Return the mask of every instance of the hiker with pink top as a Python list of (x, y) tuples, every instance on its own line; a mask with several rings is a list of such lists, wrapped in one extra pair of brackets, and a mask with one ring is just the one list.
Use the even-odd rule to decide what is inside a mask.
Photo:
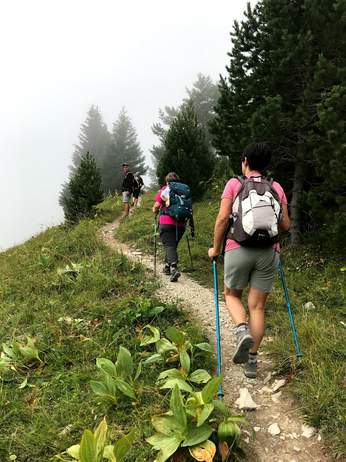
[[(286, 194), (280, 184), (265, 177), (264, 173), (270, 162), (272, 153), (269, 145), (265, 143), (254, 143), (247, 147), (241, 155), (242, 176), (230, 179), (225, 186), (221, 199), (221, 203), (215, 225), (213, 246), (207, 251), (210, 258), (216, 258), (222, 253), (223, 245), (225, 250), (224, 267), (224, 292), (227, 308), (235, 324), (236, 346), (233, 359), (235, 364), (244, 364), (244, 374), (251, 379), (257, 376), (257, 353), (263, 337), (265, 328), (265, 305), (272, 288), (279, 261), (279, 230), (287, 231), (290, 226)], [(242, 301), (243, 290), (249, 285), (248, 302), (248, 316)]]

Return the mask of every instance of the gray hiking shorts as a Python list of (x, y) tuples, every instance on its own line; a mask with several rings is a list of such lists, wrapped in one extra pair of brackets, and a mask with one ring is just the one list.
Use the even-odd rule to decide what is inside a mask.
[(226, 286), (231, 289), (243, 289), (250, 285), (250, 287), (255, 288), (265, 293), (271, 292), (279, 261), (279, 254), (271, 247), (263, 249), (241, 247), (226, 252), (224, 260), (224, 282)]
[(129, 203), (131, 198), (131, 193), (128, 191), (123, 191), (122, 194), (123, 203)]

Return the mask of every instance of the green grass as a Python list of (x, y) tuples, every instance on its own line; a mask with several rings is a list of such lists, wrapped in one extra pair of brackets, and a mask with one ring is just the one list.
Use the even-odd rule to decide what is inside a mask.
[[(277, 277), (273, 292), (269, 299), (267, 309), (267, 335), (273, 336), (273, 342), (267, 343), (265, 348), (270, 352), (278, 370), (292, 378), (290, 388), (298, 400), (308, 423), (321, 429), (332, 454), (341, 458), (346, 457), (346, 441), (345, 437), (346, 419), (346, 328), (345, 258), (343, 253), (335, 249), (320, 248), (316, 245), (303, 245), (297, 249), (284, 248), (282, 255), (291, 301), (295, 308), (295, 318), (304, 358), (299, 364), (295, 358), (290, 326), (279, 277)], [(191, 246), (194, 266), (199, 270), (190, 274), (200, 282), (211, 287), (212, 283), (211, 265), (206, 252), (212, 242), (213, 228), (219, 205), (220, 187), (201, 202), (195, 204), (194, 211), (196, 226), (196, 237)], [(144, 196), (143, 207), (137, 210), (130, 219), (122, 224), (117, 234), (121, 239), (149, 252), (153, 253), (153, 221), (151, 207), (154, 195), (150, 192)], [(179, 247), (179, 254), (182, 267), (190, 267), (188, 251), (184, 238)], [(312, 302), (316, 309), (309, 310), (302, 308), (308, 302)], [(219, 264), (219, 281), (223, 278), (222, 264)]]
[[(0, 344), (28, 335), (36, 338), (42, 362), (35, 367), (2, 373), (0, 379), (0, 461), (7, 461), (12, 454), (21, 462), (49, 461), (51, 457), (78, 442), (85, 428), (94, 428), (106, 414), (112, 442), (116, 440), (134, 426), (138, 429), (138, 439), (127, 460), (145, 461), (154, 459), (152, 449), (143, 439), (151, 434), (150, 416), (163, 410), (165, 398), (154, 385), (159, 371), (157, 367), (149, 367), (143, 376), (146, 388), (140, 406), (135, 406), (128, 400), (123, 400), (115, 407), (100, 404), (91, 391), (89, 381), (99, 377), (94, 361), (98, 357), (105, 357), (114, 361), (120, 345), (130, 349), (136, 364), (142, 356), (142, 350), (139, 346), (138, 331), (151, 320), (163, 331), (170, 325), (182, 326), (194, 340), (205, 340), (199, 328), (189, 322), (181, 308), (173, 304), (165, 305), (167, 309), (153, 320), (145, 307), (162, 305), (161, 301), (153, 299), (152, 294), (156, 286), (140, 265), (130, 262), (120, 254), (113, 254), (97, 237), (97, 230), (103, 222), (112, 220), (120, 211), (120, 203), (109, 197), (99, 208), (97, 219), (84, 221), (72, 228), (62, 226), (51, 228), (23, 244), (0, 254)], [(81, 265), (76, 275), (58, 274), (58, 270), (73, 263)], [(212, 368), (212, 359), (204, 358), (202, 362)], [(23, 388), (18, 387), (27, 379), (27, 385)]]

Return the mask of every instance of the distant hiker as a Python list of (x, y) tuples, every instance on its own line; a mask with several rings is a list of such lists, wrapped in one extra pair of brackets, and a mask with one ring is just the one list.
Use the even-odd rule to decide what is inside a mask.
[[(278, 240), (279, 229), (288, 230), (290, 226), (286, 196), (280, 184), (264, 177), (263, 173), (271, 159), (271, 148), (265, 143), (256, 143), (247, 147), (241, 155), (242, 177), (233, 178), (228, 181), (223, 192), (219, 212), (215, 223), (213, 247), (209, 249), (208, 254), (210, 258), (217, 258), (222, 251), (224, 239), (226, 233), (224, 268), (224, 293), (227, 307), (236, 326), (235, 331), (237, 342), (233, 360), (237, 364), (245, 364), (244, 373), (246, 377), (255, 378), (257, 371), (257, 352), (264, 334), (265, 307), (268, 295), (271, 291), (278, 265), (280, 248)], [(248, 319), (241, 299), (243, 290), (249, 285), (248, 304), (249, 315)]]
[(159, 226), (160, 238), (164, 247), (165, 253), (165, 265), (163, 269), (164, 274), (170, 275), (170, 282), (176, 282), (180, 276), (178, 269), (178, 256), (177, 249), (179, 242), (184, 234), (187, 223), (189, 222), (192, 238), (194, 235), (194, 225), (192, 213), (192, 205), (190, 191), (189, 187), (185, 184), (180, 182), (179, 176), (174, 172), (169, 172), (165, 178), (166, 184), (156, 195), (154, 204), (152, 210), (155, 215), (159, 213)]
[(122, 195), (124, 206), (124, 213), (123, 217), (128, 217), (129, 213), (131, 198), (131, 196), (134, 190), (135, 182), (134, 174), (129, 171), (129, 164), (127, 163), (123, 163), (122, 165), (124, 176), (124, 178), (122, 184)]
[(141, 203), (141, 195), (144, 187), (144, 183), (142, 177), (140, 176), (140, 172), (136, 172), (134, 176), (135, 180), (134, 190), (133, 191), (133, 206), (136, 207), (140, 207)]

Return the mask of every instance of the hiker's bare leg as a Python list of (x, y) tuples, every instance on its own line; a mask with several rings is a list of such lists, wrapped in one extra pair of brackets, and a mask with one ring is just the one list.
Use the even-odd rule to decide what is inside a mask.
[(124, 203), (124, 217), (130, 216), (129, 215), (129, 210), (130, 208), (129, 203)]
[(241, 301), (242, 289), (230, 289), (224, 285), (224, 295), (226, 303), (227, 308), (230, 314), (233, 321), (236, 325), (247, 322), (247, 317), (246, 312), (243, 305)]
[(265, 307), (268, 295), (268, 293), (265, 293), (255, 288), (250, 288), (248, 296), (249, 320), (249, 329), (252, 336), (255, 342), (253, 348), (250, 349), (250, 352), (256, 353), (264, 336), (265, 326)]

